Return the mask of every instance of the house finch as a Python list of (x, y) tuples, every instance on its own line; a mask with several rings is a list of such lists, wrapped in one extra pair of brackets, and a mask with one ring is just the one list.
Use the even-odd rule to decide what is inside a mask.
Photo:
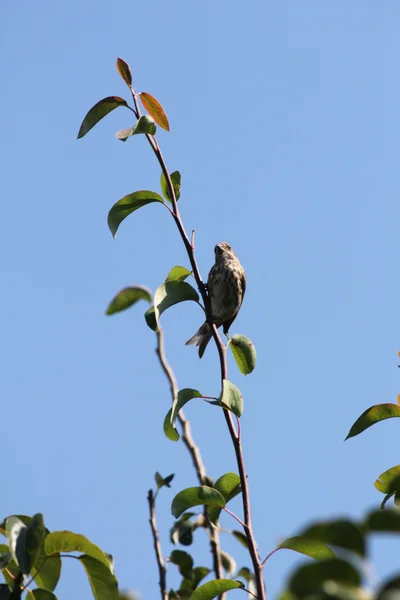
[[(221, 242), (215, 246), (215, 263), (209, 273), (207, 286), (210, 299), (211, 311), (210, 320), (219, 328), (222, 324), (224, 333), (228, 333), (229, 328), (235, 319), (241, 306), (245, 292), (246, 286), (246, 277), (245, 272), (234, 252), (229, 244), (225, 242)], [(186, 342), (186, 345), (195, 345), (199, 347), (199, 357), (202, 357), (208, 343), (212, 336), (212, 326), (206, 321), (200, 328), (195, 335)]]

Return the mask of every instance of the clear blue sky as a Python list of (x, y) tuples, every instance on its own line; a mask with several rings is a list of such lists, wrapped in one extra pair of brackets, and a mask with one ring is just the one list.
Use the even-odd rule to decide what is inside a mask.
[[(113, 133), (132, 124), (129, 111), (117, 110), (80, 141), (75, 138), (85, 112), (103, 96), (128, 94), (114, 67), (118, 55), (131, 65), (136, 89), (154, 94), (163, 103), (171, 123), (171, 134), (158, 134), (169, 168), (182, 171), (181, 211), (187, 230), (196, 229), (197, 255), (204, 276), (212, 264), (214, 244), (225, 239), (232, 244), (248, 273), (248, 288), (242, 311), (232, 330), (251, 337), (258, 351), (258, 369), (244, 379), (230, 363), (230, 378), (242, 390), (246, 404), (242, 427), (257, 539), (263, 555), (314, 517), (360, 516), (383, 499), (372, 485), (379, 473), (398, 463), (399, 423), (395, 420), (378, 425), (354, 440), (342, 442), (352, 423), (372, 403), (395, 402), (400, 389), (397, 351), (400, 347), (398, 234), (400, 221), (398, 152), (400, 135), (399, 32), (400, 4), (394, 0), (378, 3), (369, 0), (307, 1), (192, 2), (155, 0), (148, 6), (130, 1), (3, 2), (0, 9), (2, 210), (2, 416), (3, 476), (1, 514), (43, 512), (49, 529), (70, 529), (84, 534), (114, 555), (121, 587), (139, 589), (144, 600), (158, 597), (156, 568), (147, 520), (146, 494), (156, 472), (176, 474), (172, 489), (160, 495), (158, 517), (164, 553), (169, 554), (170, 501), (177, 490), (197, 484), (184, 448), (165, 439), (161, 426), (170, 402), (168, 387), (154, 354), (155, 338), (143, 320), (144, 302), (125, 314), (106, 319), (104, 309), (117, 290), (135, 282), (155, 289), (174, 264), (188, 264), (173, 222), (160, 206), (148, 206), (126, 220), (114, 242), (106, 224), (107, 211), (121, 196), (139, 189), (158, 189), (159, 169), (143, 137), (122, 144)], [(168, 356), (175, 369), (180, 387), (194, 387), (211, 396), (219, 392), (218, 362), (214, 347), (199, 361), (195, 350), (184, 345), (202, 321), (199, 309), (190, 302), (163, 315)], [(199, 402), (186, 410), (212, 477), (237, 468), (222, 416), (215, 408)], [(283, 551), (274, 556), (266, 569), (267, 590), (274, 595), (298, 560), (294, 553)], [(380, 539), (371, 546), (379, 578), (396, 568), (399, 540)], [(79, 565), (68, 562), (58, 596), (92, 597)], [(239, 566), (249, 563), (243, 549), (225, 535), (223, 547), (237, 557)], [(200, 535), (196, 564), (209, 562), (206, 538)], [(236, 527), (227, 517), (223, 526)], [(171, 566), (171, 586), (177, 580)]]

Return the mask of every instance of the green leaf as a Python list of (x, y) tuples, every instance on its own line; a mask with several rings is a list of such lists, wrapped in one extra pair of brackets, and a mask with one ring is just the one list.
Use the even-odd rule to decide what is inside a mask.
[(168, 412), (164, 420), (164, 432), (168, 439), (173, 441), (177, 441), (181, 438), (179, 434), (175, 427), (175, 422), (179, 412), (184, 405), (192, 399), (195, 398), (201, 397), (201, 393), (199, 391), (188, 388), (184, 388), (178, 392), (178, 394), (173, 403), (171, 408)]
[[(226, 504), (233, 498), (238, 495), (241, 491), (240, 479), (238, 475), (232, 472), (228, 472), (219, 478), (215, 483), (213, 487), (222, 495), (224, 499)], [(218, 525), (218, 521), (222, 508), (217, 506), (213, 506), (208, 509), (208, 516), (211, 522)]]
[(24, 574), (29, 574), (39, 555), (46, 533), (42, 514), (38, 513), (33, 516), (27, 528), (25, 543), (25, 550), (29, 557), (27, 567), (29, 570)]
[(129, 66), (125, 61), (120, 58), (117, 58), (117, 64), (116, 62), (117, 69), (119, 73), (129, 88), (132, 86), (132, 75), (131, 70)]
[(373, 511), (365, 518), (365, 526), (368, 531), (376, 533), (400, 533), (400, 512), (397, 510), (388, 510), (381, 510)]
[(376, 423), (389, 418), (400, 417), (400, 406), (392, 403), (388, 403), (386, 404), (374, 405), (365, 411), (356, 421), (351, 428), (346, 438), (346, 440), (359, 434)]
[(343, 519), (339, 519), (328, 522), (318, 522), (305, 529), (300, 535), (300, 537), (312, 540), (316, 540), (325, 544), (333, 545), (356, 553), (364, 558), (366, 550), (363, 531), (360, 527), (351, 521)]
[(156, 324), (154, 305), (153, 305), (144, 314), (146, 322), (150, 329), (151, 329), (156, 332), (158, 331), (157, 322)]
[(301, 536), (297, 536), (288, 538), (278, 545), (278, 548), (288, 549), (293, 550), (317, 560), (323, 560), (335, 557), (335, 553), (325, 544), (318, 540), (308, 539)]
[(246, 535), (239, 531), (235, 530), (231, 531), (231, 533), (234, 538), (246, 548), (249, 548), (248, 541)]
[(130, 128), (119, 130), (114, 136), (121, 141), (126, 142), (128, 138), (134, 135), (141, 134), (145, 134), (154, 135), (156, 132), (156, 126), (153, 118), (147, 115), (144, 115), (139, 118), (134, 126)]
[(154, 295), (154, 312), (157, 325), (158, 325), (159, 318), (163, 312), (172, 306), (183, 301), (193, 301), (198, 302), (199, 298), (198, 294), (194, 288), (189, 284), (183, 281), (169, 281), (160, 285), (157, 289)]
[(387, 494), (396, 492), (400, 487), (400, 465), (393, 467), (382, 473), (374, 483), (374, 485), (378, 491), (382, 492)]
[(223, 567), (226, 573), (227, 577), (233, 576), (232, 575), (236, 569), (236, 561), (230, 555), (225, 552), (221, 550), (220, 552), (221, 558), (222, 567)]
[[(175, 194), (176, 201), (178, 201), (180, 197), (181, 175), (179, 171), (175, 171), (170, 174), (171, 182), (173, 186)], [(172, 199), (166, 178), (162, 171), (160, 178), (160, 182), (162, 193), (165, 199), (172, 203)]]
[(170, 539), (171, 543), (175, 544), (179, 543), (185, 546), (191, 545), (193, 541), (193, 533), (198, 527), (197, 523), (190, 520), (196, 514), (192, 512), (188, 512), (183, 515), (180, 519), (175, 522), (170, 531)]
[(29, 594), (26, 598), (30, 600), (58, 600), (57, 596), (49, 590), (40, 588), (37, 588), (33, 590), (29, 590)]
[(103, 118), (117, 107), (122, 106), (128, 107), (128, 105), (124, 99), (117, 96), (110, 96), (101, 100), (89, 110), (81, 124), (77, 139), (81, 138)]
[(4, 569), (7, 565), (11, 562), (12, 558), (11, 552), (7, 551), (0, 555), (0, 570)]
[(115, 133), (115, 138), (123, 142), (126, 142), (128, 138), (132, 135), (132, 127), (128, 127), (130, 128), (126, 128), (122, 129)]
[(159, 474), (161, 473), (156, 472), (155, 475), (155, 480), (157, 485), (157, 489), (160, 489), (165, 486), (169, 488), (171, 487), (170, 484), (174, 477), (174, 474), (169, 475), (168, 477), (164, 478)]
[(9, 544), (10, 551), (15, 562), (23, 574), (29, 574), (30, 570), (30, 561), (29, 556), (25, 550), (25, 546), (27, 527), (22, 521), (22, 520), (15, 516), (11, 516), (6, 519), (6, 534)]
[(207, 567), (201, 566), (200, 567), (196, 567), (191, 571), (190, 576), (183, 578), (179, 590), (179, 596), (181, 596), (181, 592), (194, 591), (197, 587), (202, 579), (208, 575), (211, 571)]
[(206, 486), (197, 486), (195, 487), (187, 488), (178, 493), (172, 501), (171, 510), (173, 516), (177, 518), (188, 509), (194, 506), (203, 505), (216, 505), (221, 507), (225, 507), (225, 501), (222, 495), (216, 489)]
[(14, 579), (20, 572), (19, 568), (15, 562), (12, 557), (11, 552), (9, 552), (9, 546), (5, 544), (0, 544), (0, 552), (4, 558), (4, 563), (6, 560), (6, 555), (9, 554), (11, 555), (11, 560), (8, 562), (6, 567), (1, 567), (2, 573), (5, 580), (8, 585), (9, 589), (12, 590), (14, 585)]
[(231, 350), (237, 365), (241, 373), (245, 375), (250, 374), (254, 369), (256, 365), (256, 351), (252, 342), (246, 337), (236, 333), (230, 340), (229, 346)]
[(199, 587), (191, 596), (191, 600), (211, 600), (224, 593), (230, 590), (240, 588), (244, 586), (240, 582), (229, 579), (217, 579), (208, 582)]
[(79, 557), (79, 559), (86, 570), (93, 594), (96, 600), (119, 600), (118, 584), (114, 574), (104, 563), (88, 555), (83, 555)]
[(146, 287), (137, 285), (124, 288), (114, 297), (108, 306), (106, 311), (106, 315), (111, 315), (121, 311), (125, 310), (137, 302), (138, 300), (143, 299), (147, 301), (147, 302), (151, 302), (151, 298), (152, 299), (150, 290)]
[(39, 554), (31, 571), (31, 574), (34, 578), (36, 585), (42, 588), (52, 591), (56, 588), (61, 574), (61, 559), (59, 553), (49, 556), (45, 555), (44, 544), (40, 550)]
[(359, 587), (361, 584), (361, 576), (357, 569), (349, 563), (340, 559), (335, 558), (327, 560), (304, 565), (295, 572), (290, 579), (289, 584), (289, 590), (296, 595), (297, 598), (301, 599), (319, 590), (326, 581), (334, 581), (352, 587)]
[(123, 220), (133, 212), (146, 205), (156, 202), (163, 203), (162, 197), (158, 194), (151, 191), (144, 190), (142, 191), (138, 191), (127, 195), (118, 201), (110, 210), (108, 216), (108, 225), (113, 236), (115, 238), (119, 226)]
[(171, 554), (169, 558), (170, 562), (178, 566), (180, 574), (184, 577), (190, 577), (193, 567), (193, 559), (191, 555), (184, 551), (178, 550), (174, 550)]
[(154, 119), (157, 124), (166, 131), (170, 130), (168, 119), (162, 106), (157, 99), (150, 94), (145, 92), (140, 93), (140, 98), (145, 109)]
[(86, 537), (80, 534), (76, 534), (70, 531), (58, 531), (48, 534), (45, 540), (45, 551), (48, 556), (62, 552), (82, 552), (101, 562), (110, 570), (112, 570), (111, 562), (107, 554), (101, 550), (98, 546), (89, 541)]
[(172, 281), (182, 281), (186, 279), (187, 277), (191, 275), (191, 271), (182, 266), (174, 266), (169, 273), (165, 281), (167, 282)]
[(237, 417), (241, 416), (243, 412), (243, 398), (241, 393), (239, 389), (232, 383), (224, 378), (223, 383), (223, 387), (222, 394), (219, 400), (222, 404), (229, 408)]

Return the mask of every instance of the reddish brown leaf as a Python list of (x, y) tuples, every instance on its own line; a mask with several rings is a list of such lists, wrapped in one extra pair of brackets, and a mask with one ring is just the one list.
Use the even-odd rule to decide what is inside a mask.
[(130, 87), (132, 86), (132, 75), (131, 70), (128, 64), (120, 58), (117, 58), (117, 64), (116, 62), (117, 69), (119, 73), (124, 80), (126, 84)]
[(145, 92), (141, 92), (140, 96), (142, 103), (146, 111), (152, 116), (155, 121), (159, 126), (167, 131), (171, 130), (170, 129), (168, 119), (160, 102), (150, 94)]

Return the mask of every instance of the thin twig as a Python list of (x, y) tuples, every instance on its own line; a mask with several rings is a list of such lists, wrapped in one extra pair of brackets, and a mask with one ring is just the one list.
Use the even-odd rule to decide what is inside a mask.
[[(200, 450), (193, 438), (191, 432), (190, 422), (185, 416), (182, 409), (178, 412), (178, 418), (182, 431), (182, 439), (191, 457), (194, 468), (200, 485), (208, 485), (209, 481), (207, 476), (205, 467), (201, 457)], [(172, 401), (178, 396), (178, 387), (174, 373), (167, 361), (164, 348), (164, 333), (161, 326), (157, 333), (157, 347), (156, 352), (161, 366), (169, 382)], [(213, 568), (216, 578), (219, 579), (223, 577), (221, 554), (220, 549), (219, 532), (210, 524), (208, 528), (209, 530), (211, 552), (213, 560)]]
[[(167, 166), (156, 138), (146, 133), (146, 137), (156, 156), (162, 171), (165, 177), (173, 210), (171, 214), (177, 226), (186, 250), (198, 288), (204, 303), (207, 317), (212, 328), (213, 337), (217, 347), (220, 362), (221, 378), (221, 385), (228, 377), (228, 373), (226, 357), (226, 349), (218, 333), (217, 327), (213, 324), (211, 319), (210, 300), (201, 276), (192, 245), (189, 239), (181, 219), (177, 202), (175, 191)], [(248, 542), (250, 554), (254, 570), (258, 600), (265, 600), (266, 596), (261, 563), (257, 548), (251, 519), (249, 490), (240, 437), (239, 438), (230, 412), (224, 409), (224, 414), (235, 452), (241, 484), (244, 519), (244, 529)], [(140, 109), (135, 91), (131, 88), (132, 95), (137, 116), (140, 117)]]
[(159, 572), (159, 582), (161, 597), (162, 600), (168, 600), (168, 595), (166, 581), (166, 569), (165, 562), (163, 557), (157, 528), (155, 510), (155, 506), (153, 492), (152, 490), (149, 490), (147, 499), (148, 499), (149, 510), (150, 516), (149, 521), (153, 537), (154, 548)]
[(226, 512), (242, 525), (243, 528), (247, 527), (246, 526), (240, 518), (228, 509), (225, 507), (223, 507), (223, 510)]
[(275, 553), (282, 548), (278, 547), (279, 548), (276, 548), (269, 553), (263, 561), (262, 560), (261, 566), (264, 567), (268, 559)]

